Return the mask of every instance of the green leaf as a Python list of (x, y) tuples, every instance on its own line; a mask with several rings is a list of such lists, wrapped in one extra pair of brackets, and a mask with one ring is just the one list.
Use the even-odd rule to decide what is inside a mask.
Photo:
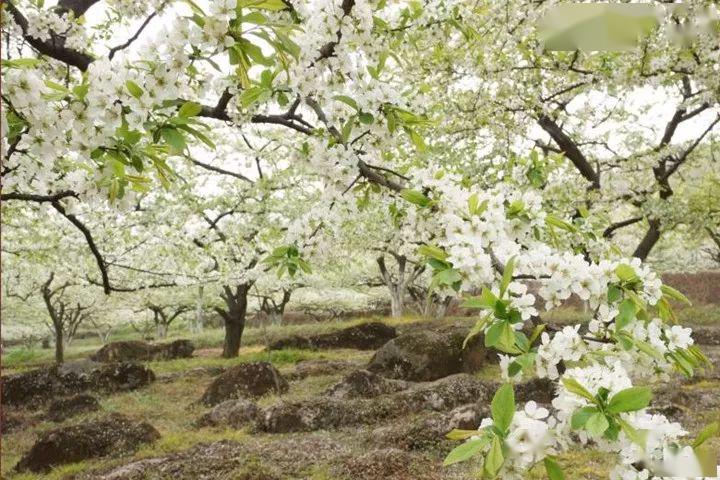
[(549, 480), (565, 480), (564, 474), (561, 468), (557, 462), (553, 457), (549, 456), (544, 459), (544, 463), (545, 467)]
[(703, 429), (698, 435), (692, 444), (692, 446), (694, 449), (699, 447), (705, 442), (709, 439), (716, 436), (720, 433), (720, 422), (715, 422), (711, 423), (705, 427)]
[(3, 59), (1, 62), (2, 67), (23, 69), (24, 68), (33, 68), (38, 66), (43, 61), (38, 58), (18, 58), (9, 60)]
[(406, 132), (408, 133), (413, 144), (418, 151), (423, 152), (427, 149), (425, 142), (422, 136), (413, 129), (405, 128)]
[(272, 11), (284, 10), (288, 8), (286, 3), (282, 0), (238, 0), (237, 5), (238, 8), (243, 7), (253, 8), (257, 9), (274, 10)]
[(166, 143), (172, 147), (175, 151), (181, 152), (185, 149), (186, 145), (185, 138), (177, 129), (165, 127), (161, 129), (161, 134)]
[(502, 279), (500, 286), (500, 297), (502, 298), (512, 280), (515, 263), (515, 257), (511, 257), (508, 261), (504, 268)]
[(465, 440), (471, 437), (476, 436), (480, 436), (484, 432), (480, 430), (472, 430), (454, 429), (446, 435), (446, 438), (453, 440)]
[(647, 439), (648, 430), (640, 430), (636, 429), (622, 418), (618, 418), (617, 421), (620, 426), (622, 430), (629, 439), (644, 449), (646, 445)]
[(351, 97), (343, 95), (338, 95), (332, 98), (346, 104), (347, 105), (354, 109), (354, 110), (359, 111), (359, 108), (357, 102), (353, 99)]
[(267, 17), (261, 13), (256, 11), (246, 13), (241, 19), (243, 23), (249, 23), (259, 25), (263, 25), (267, 23)]
[(252, 87), (245, 90), (243, 92), (240, 96), (240, 102), (243, 108), (247, 108), (253, 105), (253, 104), (261, 102), (268, 99), (271, 95), (271, 93), (268, 89), (261, 87)]
[(546, 217), (546, 224), (552, 227), (558, 228), (572, 233), (577, 232), (577, 228), (568, 222), (567, 222), (552, 214), (548, 214)]
[(414, 204), (424, 207), (428, 206), (430, 204), (431, 200), (422, 193), (416, 190), (408, 189), (404, 189), (399, 193), (404, 199)]
[(346, 122), (343, 127), (342, 130), (341, 135), (343, 140), (343, 144), (348, 142), (354, 126), (354, 122), (355, 116), (351, 116)]
[(504, 459), (502, 451), (502, 444), (500, 438), (494, 435), (492, 442), (491, 447), (485, 459), (484, 468), (485, 473), (491, 478), (495, 478), (502, 467), (504, 462)]
[(192, 117), (198, 115), (202, 111), (202, 107), (198, 103), (192, 102), (185, 102), (178, 111), (178, 115), (181, 117)]
[(443, 261), (447, 259), (448, 255), (445, 251), (438, 247), (431, 245), (423, 245), (418, 248), (418, 254), (424, 256), (437, 259), (438, 260)]
[(498, 299), (492, 292), (489, 288), (483, 287), (480, 297), (472, 297), (465, 299), (461, 307), (467, 308), (494, 309)]
[(616, 267), (615, 272), (618, 278), (622, 281), (627, 282), (631, 282), (636, 280), (637, 276), (634, 269), (630, 265), (624, 264), (620, 264)]
[(495, 346), (498, 349), (504, 352), (508, 353), (517, 354), (522, 352), (515, 346), (516, 337), (515, 336), (515, 331), (510, 322), (504, 321), (502, 323), (502, 327), (499, 339)]
[(650, 387), (632, 387), (623, 390), (615, 394), (610, 400), (607, 411), (611, 413), (630, 412), (640, 410), (648, 406), (652, 397), (652, 393)]
[(566, 389), (570, 392), (574, 394), (582, 397), (594, 403), (595, 399), (593, 395), (575, 379), (563, 377), (561, 380)]
[(462, 278), (459, 272), (453, 268), (450, 268), (445, 270), (440, 271), (433, 276), (433, 280), (439, 284), (444, 285), (449, 285), (451, 286), (458, 282), (462, 280)]
[(611, 285), (608, 290), (608, 294), (607, 295), (609, 304), (610, 303), (614, 303), (621, 299), (622, 297), (622, 289), (614, 285)]
[(372, 114), (365, 112), (361, 112), (358, 116), (359, 121), (364, 124), (368, 125), (373, 123), (374, 121), (374, 117)]
[(532, 345), (540, 336), (544, 331), (547, 325), (543, 324), (539, 324), (541, 325), (536, 325), (529, 339), (529, 343)]
[(136, 98), (140, 98), (143, 94), (143, 89), (133, 81), (131, 80), (127, 80), (126, 83), (126, 87), (131, 95)]
[[(483, 437), (470, 440), (454, 448), (447, 456), (443, 462), (443, 466), (447, 466), (468, 460), (479, 453), (489, 444), (490, 440), (488, 437)], [(479, 431), (474, 431), (474, 435), (478, 435)]]
[(463, 350), (467, 346), (468, 342), (477, 335), (482, 332), (490, 319), (492, 317), (491, 314), (488, 314), (478, 320), (470, 331), (466, 337), (463, 342)]
[(690, 300), (683, 294), (679, 291), (668, 285), (662, 285), (661, 290), (664, 295), (670, 298), (687, 304), (688, 305), (692, 304)]
[(574, 412), (571, 418), (571, 427), (576, 430), (584, 427), (591, 416), (597, 413), (598, 409), (593, 406), (588, 406), (580, 409)]
[(506, 383), (497, 390), (491, 402), (491, 414), (494, 426), (498, 428), (500, 431), (505, 432), (509, 427), (515, 413), (515, 399), (512, 384)]
[(615, 319), (615, 327), (617, 331), (621, 330), (628, 325), (634, 320), (636, 315), (636, 311), (635, 304), (631, 298), (626, 298), (619, 306), (619, 313)]
[(605, 415), (601, 412), (597, 412), (589, 417), (585, 425), (585, 428), (591, 436), (598, 438), (602, 436), (609, 427), (609, 422)]
[(488, 329), (485, 335), (484, 344), (487, 347), (494, 347), (499, 341), (501, 334), (502, 334), (503, 324), (508, 323), (503, 321), (499, 321), (492, 324)]

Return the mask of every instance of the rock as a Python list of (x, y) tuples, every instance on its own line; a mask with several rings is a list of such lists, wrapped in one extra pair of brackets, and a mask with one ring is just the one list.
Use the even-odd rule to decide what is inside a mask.
[(245, 468), (246, 456), (243, 446), (237, 442), (224, 440), (219, 442), (199, 444), (185, 451), (171, 454), (164, 456), (139, 460), (123, 466), (117, 467), (105, 473), (93, 473), (89, 476), (84, 478), (95, 480), (136, 480), (159, 479), (194, 480), (278, 480), (278, 478), (257, 470), (253, 471)]
[(271, 344), (267, 349), (276, 350), (287, 348), (310, 349), (324, 349), (347, 348), (363, 350), (375, 350), (398, 335), (395, 328), (379, 322), (361, 324), (334, 332), (310, 337), (294, 336), (279, 340)]
[(284, 403), (272, 406), (266, 409), (262, 417), (257, 423), (257, 430), (274, 433), (309, 431), (338, 428), (343, 426), (366, 425), (403, 415), (427, 411), (448, 411), (460, 405), (476, 401), (489, 402), (492, 393), (483, 383), (467, 374), (457, 374), (436, 381), (414, 385), (406, 390), (372, 399), (360, 399), (340, 400), (333, 398), (314, 398), (302, 401)]
[(251, 363), (243, 363), (229, 369), (215, 379), (206, 390), (201, 400), (205, 405), (213, 406), (227, 400), (242, 398), (258, 398), (270, 393), (285, 393), (288, 389), (288, 383), (273, 365), (267, 362), (253, 362)]
[(258, 420), (260, 414), (260, 410), (253, 400), (239, 399), (237, 400), (228, 400), (221, 403), (216, 406), (209, 412), (203, 415), (195, 424), (199, 427), (211, 426), (228, 427), (239, 429)]
[(108, 364), (94, 370), (91, 375), (90, 382), (94, 391), (115, 392), (135, 390), (147, 385), (156, 379), (152, 370), (140, 364), (121, 362), (122, 363)]
[(188, 340), (177, 340), (170, 343), (160, 344), (151, 344), (141, 341), (125, 341), (113, 342), (105, 345), (93, 355), (90, 357), (95, 361), (106, 363), (122, 361), (148, 361), (167, 360), (179, 358), (190, 358), (194, 350), (194, 346), (192, 342)]
[(433, 412), (411, 420), (403, 418), (389, 424), (385, 424), (372, 430), (367, 439), (367, 443), (374, 446), (385, 445), (407, 450), (428, 450), (437, 451), (443, 456), (458, 444), (457, 442), (448, 440), (445, 435), (454, 429), (475, 430), (483, 418), (489, 416), (489, 406), (473, 403), (459, 406), (447, 413), (441, 412)]
[(61, 422), (73, 416), (83, 413), (100, 410), (100, 405), (96, 398), (87, 394), (79, 394), (74, 396), (55, 400), (51, 403), (46, 414), (46, 418), (54, 422)]
[(365, 370), (359, 370), (351, 373), (345, 377), (338, 383), (330, 387), (325, 393), (327, 396), (338, 399), (363, 398), (369, 398), (390, 393), (394, 393), (408, 388), (411, 384), (402, 380), (387, 379), (369, 371)]
[(134, 452), (140, 444), (152, 442), (160, 437), (159, 433), (149, 424), (135, 422), (120, 414), (111, 414), (106, 417), (97, 421), (69, 427), (64, 427), (48, 431), (42, 434), (33, 446), (21, 459), (15, 468), (19, 472), (29, 471), (38, 473), (50, 471), (54, 466), (105, 456), (109, 454), (118, 454)]
[(354, 362), (335, 360), (318, 359), (316, 360), (303, 360), (297, 363), (293, 372), (286, 376), (292, 380), (298, 380), (314, 376), (329, 375), (341, 373), (351, 369), (358, 368), (360, 365)]
[(693, 327), (693, 332), (692, 336), (695, 342), (700, 345), (713, 346), (720, 346), (720, 328), (711, 326), (700, 326), (696, 327)]
[(59, 397), (68, 396), (88, 391), (101, 392), (112, 392), (133, 390), (149, 384), (155, 379), (154, 373), (142, 365), (130, 363), (103, 364), (85, 360), (47, 367), (7, 376), (2, 379), (2, 404), (10, 405), (35, 406)]
[(335, 476), (318, 475), (317, 467), (337, 462), (341, 459), (347, 458), (351, 453), (345, 442), (339, 442), (329, 437), (325, 432), (283, 436), (277, 439), (249, 437), (241, 442), (226, 440), (209, 443), (201, 443), (182, 451), (151, 458), (134, 461), (128, 464), (103, 471), (92, 471), (74, 478), (78, 480), (167, 480), (277, 480), (284, 479), (339, 478)]
[[(549, 405), (555, 396), (556, 383), (546, 378), (542, 379), (538, 378), (534, 378), (515, 385), (515, 395), (517, 403), (524, 403), (532, 400), (538, 403)], [(497, 384), (498, 389), (501, 384)]]
[(465, 349), (462, 344), (469, 330), (462, 328), (450, 328), (441, 330), (413, 330), (401, 335), (385, 344), (375, 353), (368, 366), (368, 370), (392, 378), (416, 381), (428, 381), (463, 372), (473, 372), (481, 368), (494, 355), (483, 346), (482, 336), (478, 336), (471, 340)]
[(393, 448), (370, 451), (360, 456), (350, 456), (343, 459), (340, 465), (333, 469), (333, 473), (355, 480), (433, 480), (447, 478), (437, 462), (418, 454), (411, 453)]

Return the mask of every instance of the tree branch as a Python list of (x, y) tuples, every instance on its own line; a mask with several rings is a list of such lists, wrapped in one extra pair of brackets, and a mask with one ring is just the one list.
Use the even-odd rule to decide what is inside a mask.
[[(28, 43), (40, 53), (69, 65), (74, 66), (82, 71), (86, 71), (89, 66), (95, 59), (89, 54), (65, 47), (64, 42), (56, 42), (57, 35), (53, 35), (52, 40), (48, 41), (43, 41), (28, 35), (29, 24), (27, 19), (17, 8), (12, 2), (8, 1), (2, 2), (22, 31), (24, 37)], [(74, 1), (61, 2), (68, 8), (72, 5), (78, 4), (78, 12), (81, 5), (87, 5), (87, 8), (97, 0), (82, 2), (78, 1)]]
[(110, 283), (106, 264), (94, 240), (90, 231), (74, 214), (68, 213), (63, 205), (57, 200), (52, 200), (51, 204), (56, 211), (57, 211), (67, 219), (81, 231), (95, 259), (101, 274), (103, 290), (106, 294), (110, 293), (112, 289)]
[(584, 178), (591, 182), (593, 189), (600, 189), (600, 179), (598, 174), (591, 165), (588, 160), (575, 143), (561, 128), (554, 120), (545, 114), (541, 114), (538, 119), (538, 123), (551, 137), (560, 148), (565, 155), (575, 166)]

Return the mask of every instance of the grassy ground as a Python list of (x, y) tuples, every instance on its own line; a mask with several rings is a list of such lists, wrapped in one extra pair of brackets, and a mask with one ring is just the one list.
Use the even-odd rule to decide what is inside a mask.
[[(81, 472), (128, 463), (133, 460), (184, 450), (198, 443), (225, 439), (264, 445), (284, 439), (290, 442), (301, 442), (304, 434), (285, 435), (252, 434), (247, 430), (238, 430), (209, 428), (195, 429), (192, 423), (208, 409), (196, 403), (213, 377), (207, 376), (178, 376), (156, 382), (141, 390), (100, 398), (103, 411), (74, 418), (60, 425), (83, 423), (109, 412), (118, 412), (137, 420), (147, 421), (160, 431), (162, 438), (153, 444), (142, 447), (137, 453), (124, 458), (112, 458), (88, 461), (57, 468), (47, 475), (13, 475), (12, 470), (24, 452), (30, 448), (40, 433), (59, 426), (39, 418), (29, 427), (3, 436), (0, 477), (19, 480), (64, 479)], [(307, 334), (323, 333), (356, 324), (362, 319), (331, 323), (248, 329), (240, 355), (237, 359), (219, 359), (222, 330), (208, 330), (193, 339), (199, 347), (195, 357), (148, 364), (158, 375), (173, 374), (200, 367), (226, 367), (248, 361), (264, 360), (273, 363), (283, 373), (289, 373), (297, 362), (310, 359), (324, 359), (366, 362), (373, 353), (352, 350), (309, 351), (299, 350), (265, 351), (263, 345), (282, 336), (300, 333)], [(559, 459), (568, 479), (605, 479), (615, 460), (598, 451), (586, 450), (562, 455)], [(52, 362), (52, 350), (29, 350), (11, 347), (2, 358), (4, 374)], [(291, 382), (290, 390), (280, 401), (293, 401), (317, 396), (342, 377), (342, 373), (312, 377)], [(720, 309), (699, 309), (682, 309), (680, 315), (687, 323), (706, 324), (720, 320)], [(368, 447), (360, 442), (357, 432), (335, 431), (317, 433), (342, 443), (361, 456)], [(85, 357), (99, 347), (98, 340), (92, 338), (75, 342), (68, 350), (68, 359)], [(312, 467), (305, 464), (303, 478), (314, 480), (336, 480), (326, 463), (320, 462)], [(420, 320), (414, 316), (398, 319), (382, 319), (401, 327)], [(705, 421), (720, 417), (720, 410), (696, 412)], [(477, 374), (483, 378), (497, 378), (497, 368), (492, 366)], [(532, 479), (546, 479), (544, 469), (536, 468), (528, 476)], [(551, 321), (568, 321), (577, 317), (577, 313), (563, 312), (564, 317), (559, 316)], [(188, 337), (187, 332), (174, 330), (168, 340)], [(35, 416), (37, 412), (14, 410), (27, 418)], [(277, 398), (261, 399), (261, 406), (276, 402)], [(712, 446), (718, 451), (720, 442), (713, 440)], [(470, 472), (465, 473), (456, 478), (471, 478)], [(442, 458), (437, 456), (433, 459), (439, 464)]]

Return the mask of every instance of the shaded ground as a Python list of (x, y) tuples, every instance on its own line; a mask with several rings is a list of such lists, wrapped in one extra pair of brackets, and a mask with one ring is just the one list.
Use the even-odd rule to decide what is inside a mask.
[[(193, 358), (147, 363), (158, 377), (157, 381), (137, 391), (97, 397), (102, 410), (82, 413), (59, 423), (48, 421), (42, 411), (17, 408), (7, 411), (21, 426), (2, 437), (2, 479), (96, 479), (117, 480), (156, 479), (221, 479), (274, 480), (285, 479), (338, 480), (413, 479), (426, 480), (471, 478), (472, 464), (443, 469), (440, 465), (445, 455), (455, 444), (442, 438), (442, 432), (457, 412), (440, 406), (416, 411), (404, 408), (391, 418), (316, 431), (296, 433), (261, 433), (251, 425), (236, 429), (217, 427), (196, 427), (194, 422), (210, 409), (197, 402), (213, 378), (229, 367), (248, 361), (270, 361), (289, 382), (289, 390), (281, 396), (266, 396), (257, 401), (259, 408), (317, 400), (349, 373), (367, 364), (374, 352), (348, 349), (319, 351), (293, 350), (264, 351), (261, 345), (244, 346), (239, 359), (217, 359), (220, 351), (216, 346), (204, 345)], [(95, 459), (59, 467), (47, 474), (15, 474), (12, 470), (22, 455), (30, 449), (38, 436), (53, 428), (80, 424), (100, 418), (109, 412), (121, 413), (135, 420), (148, 422), (160, 432), (159, 440), (123, 457)], [(692, 381), (675, 380), (663, 388), (653, 403), (668, 409), (695, 432), (706, 421), (720, 416), (720, 380), (716, 371)], [(589, 450), (560, 457), (568, 479), (607, 479), (607, 470), (612, 464), (603, 454)], [(389, 390), (375, 399), (351, 400), (363, 405), (408, 397), (408, 393)], [(491, 366), (473, 375), (475, 379), (486, 381), (496, 377), (496, 367)], [(720, 347), (705, 348), (717, 366)], [(545, 479), (545, 472), (539, 467), (529, 478)], [(711, 445), (716, 451), (720, 449), (720, 441), (713, 439)], [(401, 329), (415, 328), (409, 321)]]

